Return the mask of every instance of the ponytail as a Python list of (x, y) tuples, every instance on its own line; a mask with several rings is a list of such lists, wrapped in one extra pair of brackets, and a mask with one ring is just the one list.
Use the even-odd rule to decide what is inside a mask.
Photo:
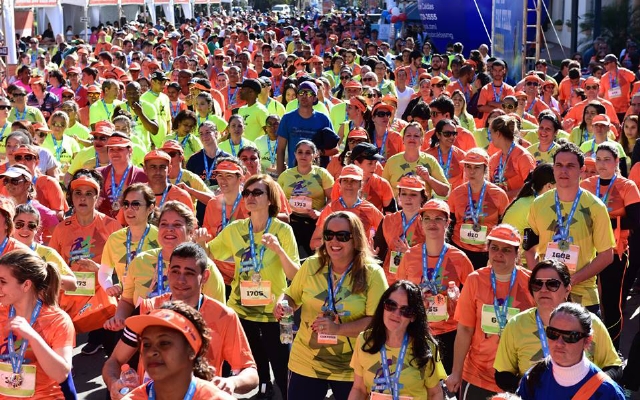
[(42, 300), (45, 305), (50, 306), (57, 306), (57, 297), (60, 290), (61, 279), (56, 265), (50, 262), (46, 262), (34, 252), (28, 249), (18, 249), (8, 252), (0, 257), (0, 265), (4, 266), (10, 269), (12, 276), (21, 284), (28, 280), (31, 281), (36, 296)]
[(45, 282), (44, 281), (45, 286), (42, 291), (42, 297), (43, 303), (52, 306), (57, 305), (57, 300), (61, 285), (61, 277), (57, 267), (54, 263), (50, 262), (46, 262), (46, 270), (47, 274)]

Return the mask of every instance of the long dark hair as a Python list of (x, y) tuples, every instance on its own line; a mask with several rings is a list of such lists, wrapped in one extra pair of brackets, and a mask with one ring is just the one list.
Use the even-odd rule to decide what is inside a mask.
[[(377, 354), (385, 344), (387, 339), (386, 330), (383, 319), (385, 301), (390, 298), (390, 295), (396, 291), (401, 289), (406, 292), (409, 306), (413, 308), (415, 313), (415, 319), (408, 324), (407, 332), (412, 344), (413, 359), (409, 363), (422, 370), (426, 368), (427, 364), (431, 364), (430, 377), (435, 372), (435, 365), (439, 358), (438, 344), (432, 334), (428, 324), (421, 291), (419, 287), (410, 281), (404, 280), (399, 280), (394, 283), (383, 293), (370, 324), (364, 334), (365, 342), (362, 347), (363, 351), (372, 354)], [(430, 349), (433, 345), (433, 351)]]
[(538, 164), (534, 170), (530, 172), (525, 181), (523, 186), (514, 199), (508, 206), (503, 215), (506, 215), (507, 211), (521, 198), (530, 197), (536, 197), (546, 184), (551, 183), (555, 184), (555, 179), (553, 171), (553, 167), (551, 164), (543, 162), (543, 163)]

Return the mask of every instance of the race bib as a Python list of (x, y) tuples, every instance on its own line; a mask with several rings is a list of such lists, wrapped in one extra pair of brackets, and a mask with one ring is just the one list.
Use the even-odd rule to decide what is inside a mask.
[(620, 86), (616, 86), (618, 87), (613, 87), (608, 90), (608, 97), (611, 98), (617, 98), (622, 96), (622, 91)]
[(22, 365), (22, 372), (19, 374), (14, 374), (11, 364), (2, 362), (0, 365), (0, 395), (11, 397), (21, 397), (25, 398), (34, 396), (35, 391), (36, 379), (36, 365)]
[(438, 295), (430, 297), (425, 298), (425, 308), (427, 315), (427, 320), (430, 322), (446, 321), (449, 317), (447, 307), (447, 297), (439, 293)]
[(82, 296), (95, 296), (95, 283), (96, 281), (94, 272), (74, 272), (77, 282), (77, 289), (74, 291), (65, 291), (65, 295)]
[(289, 201), (290, 205), (294, 208), (309, 210), (312, 209), (312, 200), (310, 197), (306, 196), (292, 196)]
[[(371, 400), (393, 400), (393, 396), (389, 394), (380, 393), (376, 392), (371, 392), (370, 399)], [(408, 396), (399, 396), (399, 400), (412, 400), (413, 398), (414, 397)]]
[(565, 263), (571, 274), (575, 273), (577, 269), (577, 265), (579, 252), (579, 246), (570, 244), (567, 249), (561, 249), (559, 244), (554, 242), (549, 242), (546, 251), (545, 255), (545, 259), (554, 259), (561, 262)]
[(337, 335), (333, 335), (318, 333), (318, 343), (321, 344), (327, 344), (334, 345), (338, 343), (338, 339)]
[(241, 304), (244, 306), (266, 306), (272, 303), (271, 286), (271, 281), (265, 281), (255, 282), (251, 281), (240, 281)]
[(460, 237), (462, 242), (467, 244), (478, 245), (482, 245), (486, 244), (487, 231), (487, 227), (482, 225), (476, 224), (462, 224), (460, 230)]
[(395, 251), (391, 251), (390, 253), (389, 268), (389, 272), (392, 274), (397, 274), (398, 268), (400, 263), (402, 259), (403, 253)]
[[(496, 334), (500, 334), (501, 330), (498, 322), (494, 307), (493, 305), (485, 304), (482, 309), (481, 320), (481, 328), (484, 333), (492, 335)], [(507, 307), (507, 321), (520, 312), (519, 308), (515, 308)]]

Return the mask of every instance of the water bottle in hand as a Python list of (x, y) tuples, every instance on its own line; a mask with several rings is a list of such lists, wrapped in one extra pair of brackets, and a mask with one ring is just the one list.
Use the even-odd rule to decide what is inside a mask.
[(447, 292), (448, 296), (451, 301), (457, 301), (460, 295), (460, 293), (459, 289), (455, 283), (455, 281), (449, 281), (448, 286)]
[(120, 391), (121, 394), (124, 395), (140, 385), (138, 376), (136, 371), (127, 364), (123, 364), (121, 367), (120, 381), (124, 386)]
[(280, 303), (283, 310), (283, 315), (279, 322), (280, 326), (280, 340), (282, 344), (291, 344), (293, 341), (293, 309), (289, 305), (287, 300), (282, 300), (282, 302)]

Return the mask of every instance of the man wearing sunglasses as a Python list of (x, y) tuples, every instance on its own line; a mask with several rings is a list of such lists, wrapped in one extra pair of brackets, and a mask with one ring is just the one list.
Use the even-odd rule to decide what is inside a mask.
[(525, 107), (525, 111), (530, 114), (537, 118), (540, 112), (550, 108), (540, 97), (540, 88), (544, 81), (537, 76), (539, 75), (532, 73), (525, 77), (524, 82), (524, 91), (527, 95), (527, 99)]
[[(453, 119), (455, 112), (455, 107), (452, 99), (446, 96), (441, 96), (431, 101), (429, 105), (431, 114), (431, 121), (434, 127), (443, 119)], [(454, 145), (462, 150), (467, 151), (477, 146), (475, 139), (472, 133), (466, 129), (458, 125), (456, 126), (457, 136)], [(431, 138), (435, 133), (435, 127), (426, 133), (421, 149), (421, 151), (426, 152), (430, 146)]]
[[(585, 91), (586, 99), (578, 103), (571, 108), (564, 117), (564, 121), (571, 121), (571, 128), (578, 126), (582, 123), (585, 107), (592, 101), (599, 101), (605, 108), (606, 114), (610, 119), (612, 124), (617, 125), (620, 123), (616, 110), (611, 102), (599, 96), (601, 89), (601, 80), (595, 77), (589, 77), (584, 82), (583, 87)], [(569, 126), (564, 126), (566, 130)]]
[(602, 75), (599, 95), (612, 103), (617, 114), (619, 120), (623, 120), (630, 103), (630, 92), (632, 83), (636, 80), (634, 72), (620, 66), (617, 56), (613, 54), (607, 54), (601, 62), (607, 72)]
[(159, 209), (168, 201), (175, 200), (187, 205), (190, 209), (194, 210), (194, 206), (190, 196), (187, 192), (173, 184), (169, 183), (169, 175), (171, 171), (171, 157), (165, 152), (161, 150), (153, 150), (144, 157), (144, 171), (148, 178), (150, 188), (153, 190), (156, 196), (156, 204)]
[(68, 69), (66, 76), (68, 80), (70, 89), (73, 91), (74, 98), (73, 99), (78, 105), (80, 107), (86, 106), (87, 102), (87, 88), (81, 84), (80, 76), (81, 72), (80, 68), (76, 67), (72, 67)]

